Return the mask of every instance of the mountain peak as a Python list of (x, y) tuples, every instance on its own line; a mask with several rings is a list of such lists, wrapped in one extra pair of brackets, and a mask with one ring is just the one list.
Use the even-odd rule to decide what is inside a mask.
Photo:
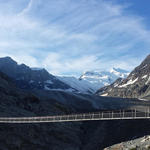
[(90, 83), (95, 85), (95, 89), (97, 89), (101, 87), (109, 85), (115, 81), (116, 79), (121, 78), (126, 78), (129, 73), (126, 71), (122, 69), (119, 68), (115, 69), (117, 68), (113, 68), (109, 71), (87, 71), (78, 79), (83, 80), (90, 82)]
[(0, 58), (0, 61), (3, 63), (9, 63), (16, 64), (18, 63), (11, 58), (12, 57), (7, 56), (5, 57)]
[(145, 64), (150, 65), (150, 53), (144, 60), (141, 65), (147, 65)]

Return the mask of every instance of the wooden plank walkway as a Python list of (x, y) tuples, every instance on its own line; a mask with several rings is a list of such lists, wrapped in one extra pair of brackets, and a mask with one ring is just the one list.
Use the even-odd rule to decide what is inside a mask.
[(110, 111), (106, 111), (90, 113), (76, 114), (67, 115), (49, 116), (31, 117), (0, 117), (0, 123), (35, 123), (58, 122), (65, 122), (80, 121), (84, 121), (101, 120), (120, 120), (143, 119), (150, 119), (150, 110), (148, 109), (149, 110), (145, 110), (145, 112), (141, 112), (136, 110), (128, 110)]

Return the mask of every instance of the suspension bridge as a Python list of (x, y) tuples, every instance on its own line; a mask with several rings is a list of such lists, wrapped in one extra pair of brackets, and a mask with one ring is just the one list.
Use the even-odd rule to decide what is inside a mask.
[(121, 120), (146, 119), (150, 119), (150, 109), (148, 109), (144, 111), (137, 111), (136, 109), (134, 110), (123, 110), (115, 111), (117, 110), (112, 111), (108, 111), (94, 112), (78, 114), (60, 115), (53, 116), (49, 116), (31, 117), (0, 117), (0, 123), (40, 123), (57, 122), (67, 122), (80, 121), (84, 121), (101, 120)]

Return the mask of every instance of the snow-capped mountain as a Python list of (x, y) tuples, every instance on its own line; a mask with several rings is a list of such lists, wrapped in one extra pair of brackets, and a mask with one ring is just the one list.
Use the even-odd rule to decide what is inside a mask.
[(109, 85), (115, 81), (116, 79), (121, 78), (126, 78), (129, 73), (127, 71), (120, 69), (116, 69), (114, 68), (109, 71), (88, 71), (83, 74), (79, 79), (75, 77), (63, 76), (57, 76), (58, 79), (67, 84), (78, 91), (84, 93), (95, 93), (98, 89), (107, 85)]
[(103, 96), (119, 97), (128, 98), (141, 98), (141, 99), (150, 97), (150, 55), (148, 55), (144, 61), (137, 67), (132, 71), (126, 79), (120, 80), (115, 81), (114, 83), (108, 86), (102, 88), (97, 91), (97, 94)]
[(115, 81), (116, 79), (121, 78), (126, 78), (128, 76), (129, 72), (126, 71), (118, 68), (116, 69), (117, 68), (113, 68), (109, 71), (88, 71), (83, 74), (80, 78), (80, 80), (88, 81), (89, 82), (94, 85), (95, 89), (100, 89), (98, 88), (103, 87), (109, 85)]

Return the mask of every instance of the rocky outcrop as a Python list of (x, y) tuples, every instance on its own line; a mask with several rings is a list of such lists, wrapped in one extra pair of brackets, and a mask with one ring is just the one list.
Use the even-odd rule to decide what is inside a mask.
[(119, 144), (114, 145), (104, 149), (105, 150), (149, 150), (150, 148), (150, 136), (146, 135), (148, 136), (145, 136), (141, 138), (130, 140), (132, 141), (123, 142)]

